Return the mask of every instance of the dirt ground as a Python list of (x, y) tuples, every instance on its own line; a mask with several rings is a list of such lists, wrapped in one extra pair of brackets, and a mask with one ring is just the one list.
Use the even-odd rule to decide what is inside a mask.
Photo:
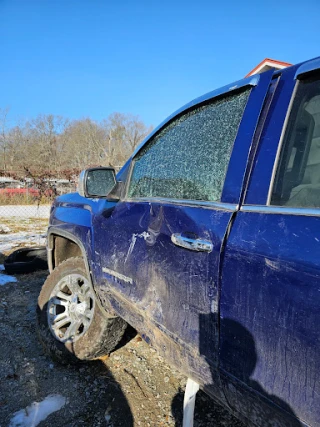
[[(46, 276), (47, 272), (38, 272), (33, 274), (16, 276), (19, 281), (0, 286), (0, 427), (48, 426), (52, 427), (105, 426), (113, 427), (148, 426), (180, 426), (182, 417), (182, 403), (186, 378), (168, 366), (155, 350), (146, 345), (133, 330), (129, 330), (119, 349), (104, 360), (73, 366), (65, 366), (57, 364), (47, 357), (38, 341), (35, 331), (35, 313), (38, 294)], [(195, 427), (207, 426), (222, 427), (245, 427), (227, 412), (200, 391), (196, 400)], [(50, 395), (63, 396), (65, 404), (38, 424), (30, 420), (30, 405), (34, 402), (41, 402)]]

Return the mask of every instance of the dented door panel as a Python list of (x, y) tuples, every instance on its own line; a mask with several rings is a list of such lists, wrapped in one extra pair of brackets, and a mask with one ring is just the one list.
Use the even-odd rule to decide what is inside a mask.
[[(221, 245), (233, 210), (192, 207), (182, 207), (172, 203), (144, 203), (121, 203), (117, 205), (108, 219), (102, 217), (95, 220), (101, 222), (98, 232), (95, 237), (95, 244), (101, 247), (101, 264), (103, 280), (98, 288), (103, 294), (107, 283), (108, 292), (113, 292), (121, 298), (128, 299), (147, 317), (172, 338), (199, 352), (199, 315), (213, 313), (218, 316), (218, 275)], [(210, 242), (214, 245), (212, 252), (196, 252), (176, 246), (171, 240), (171, 236), (176, 233), (181, 234), (185, 233)], [(217, 364), (217, 316), (213, 322), (212, 317), (207, 328), (208, 344), (201, 343), (202, 355)]]
[[(257, 78), (257, 86), (252, 88), (233, 144), (231, 158), (222, 190), (222, 202), (207, 202), (150, 197), (146, 199), (131, 193), (113, 208), (99, 215), (94, 218), (94, 237), (95, 247), (100, 256), (99, 268), (97, 274), (96, 288), (101, 300), (138, 330), (146, 340), (151, 342), (168, 361), (201, 383), (209, 393), (226, 403), (218, 372), (219, 358), (219, 304), (220, 294), (219, 279), (222, 247), (232, 218), (238, 207), (252, 140), (261, 109), (272, 77), (272, 71)], [(174, 236), (180, 236), (201, 243), (203, 250), (191, 250), (177, 245)], [(183, 361), (180, 365), (179, 351)], [(206, 150), (199, 150), (205, 156)]]

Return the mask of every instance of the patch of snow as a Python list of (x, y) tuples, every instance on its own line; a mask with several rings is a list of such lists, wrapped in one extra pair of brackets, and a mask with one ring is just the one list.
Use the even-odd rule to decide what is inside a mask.
[(19, 233), (14, 233), (8, 234), (1, 236), (0, 248), (0, 252), (9, 251), (15, 247), (24, 246), (30, 246), (34, 245), (45, 246), (46, 244), (46, 236), (42, 234), (38, 234), (33, 232), (21, 232)]
[(49, 218), (51, 205), (39, 205), (41, 206), (33, 205), (6, 205), (4, 206), (0, 206), (0, 217), (9, 218), (15, 217), (26, 218), (36, 217), (37, 218)]
[(17, 281), (16, 277), (3, 274), (0, 273), (0, 286), (3, 286), (7, 284), (8, 283), (17, 282)]
[(10, 228), (5, 225), (1, 224), (0, 225), (0, 234), (6, 234), (11, 232)]
[(67, 399), (61, 395), (49, 395), (41, 402), (35, 402), (30, 405), (26, 408), (19, 411), (14, 414), (10, 421), (9, 427), (36, 427), (39, 423), (47, 418), (50, 414), (59, 410), (67, 403)]
[(0, 264), (0, 271), (4, 271), (4, 269), (5, 269), (3, 264)]

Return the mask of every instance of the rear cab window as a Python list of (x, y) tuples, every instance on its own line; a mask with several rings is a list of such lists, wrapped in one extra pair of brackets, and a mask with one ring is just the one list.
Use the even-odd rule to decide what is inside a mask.
[(320, 75), (298, 82), (288, 121), (279, 153), (275, 176), (270, 195), (270, 204), (274, 206), (278, 206), (304, 208), (320, 208)]

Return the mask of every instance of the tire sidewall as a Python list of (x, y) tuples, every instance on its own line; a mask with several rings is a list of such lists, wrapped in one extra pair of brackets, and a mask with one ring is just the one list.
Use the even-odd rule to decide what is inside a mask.
[(92, 321), (87, 331), (79, 338), (75, 341), (64, 343), (55, 338), (48, 323), (47, 309), (49, 300), (53, 290), (59, 281), (68, 275), (73, 274), (78, 274), (89, 280), (83, 262), (82, 258), (71, 258), (59, 265), (48, 277), (43, 286), (38, 299), (37, 313), (38, 325), (38, 331), (39, 337), (45, 348), (53, 357), (65, 362), (73, 362), (77, 360), (88, 360), (93, 359), (92, 350), (96, 345), (102, 333), (102, 329), (105, 323), (103, 319), (107, 318), (102, 313), (98, 304), (94, 300), (94, 312)]

